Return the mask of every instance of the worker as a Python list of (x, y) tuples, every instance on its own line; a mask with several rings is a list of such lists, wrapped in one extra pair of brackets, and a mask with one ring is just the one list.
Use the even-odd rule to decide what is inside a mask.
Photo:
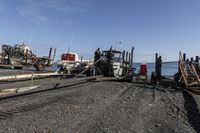
[[(93, 71), (92, 75), (95, 76), (95, 75), (99, 75), (98, 71), (99, 63), (97, 61), (100, 59), (101, 56), (101, 51), (100, 51), (100, 48), (99, 48), (95, 51), (95, 56), (94, 56), (94, 63), (96, 63), (95, 65), (92, 67), (91, 71)], [(96, 62), (97, 62), (97, 63)]]

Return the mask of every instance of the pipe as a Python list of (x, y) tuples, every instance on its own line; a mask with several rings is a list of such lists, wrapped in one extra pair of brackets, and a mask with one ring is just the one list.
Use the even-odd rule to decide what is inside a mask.
[(122, 57), (122, 64), (124, 67), (125, 57), (125, 50), (123, 50)]
[(124, 75), (124, 72), (125, 68), (124, 70), (125, 62), (125, 50), (123, 50), (122, 57), (122, 75)]
[(55, 59), (56, 53), (56, 48), (54, 48), (53, 61)]
[(52, 49), (53, 48), (50, 48), (49, 55), (49, 59), (51, 59)]
[(50, 48), (48, 60), (48, 64), (49, 66), (51, 61), (49, 60), (51, 60), (52, 48)]
[(0, 76), (0, 81), (7, 81), (11, 80), (24, 79), (30, 79), (34, 77), (35, 78), (39, 77), (54, 76), (58, 75), (58, 73), (57, 72), (53, 72), (51, 73), (43, 73), (29, 74), (20, 74), (16, 75), (4, 76)]

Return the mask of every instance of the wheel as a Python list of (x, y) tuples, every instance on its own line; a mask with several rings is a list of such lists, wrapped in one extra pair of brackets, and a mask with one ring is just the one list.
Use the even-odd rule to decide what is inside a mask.
[(35, 65), (36, 70), (39, 71), (44, 71), (45, 67), (43, 63), (39, 62)]
[(22, 69), (24, 67), (22, 66), (14, 66), (14, 69)]

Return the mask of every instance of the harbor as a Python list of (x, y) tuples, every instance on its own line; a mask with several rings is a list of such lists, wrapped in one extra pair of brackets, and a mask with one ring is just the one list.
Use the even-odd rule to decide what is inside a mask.
[(200, 41), (199, 37), (200, 33), (200, 1), (174, 0), (81, 0), (0, 0), (0, 75), (0, 133), (200, 133)]
[[(193, 128), (198, 129), (199, 114), (196, 107), (191, 105), (200, 104), (199, 96), (190, 93), (186, 91), (175, 90), (170, 88), (165, 88), (161, 87), (153, 88), (152, 86), (148, 85), (135, 84), (123, 82), (109, 81), (90, 82), (82, 81), (82, 83), (67, 83), (65, 79), (61, 81), (54, 78), (49, 80), (38, 81), (40, 85), (38, 89), (41, 91), (39, 93), (32, 93), (28, 95), (23, 95), (16, 97), (7, 98), (0, 101), (1, 105), (0, 120), (1, 131), (14, 132), (26, 132), (30, 131), (41, 132), (59, 132), (63, 131), (70, 132), (113, 132), (116, 130), (123, 132), (132, 132), (140, 130), (147, 132), (178, 132), (176, 131), (185, 132), (195, 132)], [(42, 91), (40, 90), (51, 88), (53, 89), (50, 91)], [(191, 123), (186, 121), (193, 119)], [(41, 82), (43, 83), (41, 87)]]
[[(34, 67), (34, 63), (30, 68), (25, 64), (21, 63), (22, 68), (9, 67), (0, 69), (0, 132), (21, 132), (23, 127), (23, 132), (33, 131), (38, 132), (59, 132), (63, 131), (70, 132), (113, 132), (116, 130), (123, 132), (135, 132), (139, 131), (146, 132), (192, 132), (199, 131), (199, 124), (200, 114), (196, 105), (200, 104), (198, 79), (199, 71), (199, 60), (198, 55), (195, 60), (186, 59), (186, 54), (180, 54), (180, 61), (164, 62), (156, 52), (155, 57), (155, 63), (148, 64), (140, 63), (134, 63), (134, 51), (136, 50), (133, 46), (130, 51), (119, 51), (115, 50), (111, 47), (110, 49), (101, 51), (98, 47), (94, 53), (94, 61), (85, 60), (74, 53), (66, 53), (62, 55), (56, 69), (43, 67), (42, 71)], [(174, 67), (173, 74), (162, 74), (162, 65), (168, 64), (168, 70), (171, 63)], [(186, 75), (194, 73), (192, 79)], [(186, 84), (191, 82), (188, 80), (193, 80), (190, 86)], [(180, 78), (175, 75), (182, 75)], [(12, 57), (7, 58), (11, 61)], [(14, 66), (16, 64), (9, 64)], [(2, 55), (6, 55), (4, 52)]]

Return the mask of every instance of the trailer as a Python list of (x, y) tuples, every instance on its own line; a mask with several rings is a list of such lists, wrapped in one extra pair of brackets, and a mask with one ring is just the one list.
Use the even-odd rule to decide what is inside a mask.
[(53, 65), (54, 61), (55, 53), (56, 53), (56, 49), (54, 49), (54, 54), (52, 57), (52, 48), (50, 48), (49, 55), (47, 56), (42, 57), (38, 57), (30, 50), (29, 46), (24, 43), (20, 44), (17, 44), (13, 46), (9, 45), (2, 44), (2, 52), (0, 55), (0, 67), (3, 68), (8, 68), (21, 69), (24, 67), (32, 67), (32, 66), (38, 71), (46, 70), (45, 69), (45, 67), (49, 67)]

